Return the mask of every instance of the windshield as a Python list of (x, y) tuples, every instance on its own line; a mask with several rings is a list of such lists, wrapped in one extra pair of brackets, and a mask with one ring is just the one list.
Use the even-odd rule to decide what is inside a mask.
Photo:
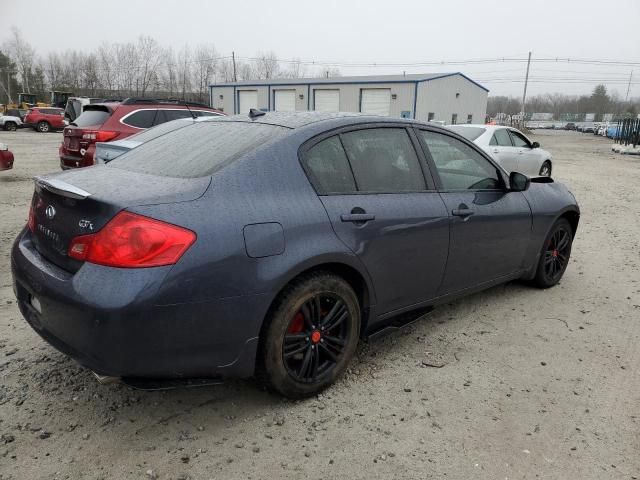
[(180, 128), (153, 139), (126, 153), (109, 163), (108, 167), (161, 176), (184, 178), (192, 178), (206, 176), (211, 174), (265, 143), (283, 134), (287, 129), (283, 127), (254, 123), (218, 121), (195, 122), (188, 127)]
[(453, 126), (449, 126), (450, 129), (469, 140), (473, 141), (482, 135), (486, 130), (485, 128), (479, 127), (454, 126)]

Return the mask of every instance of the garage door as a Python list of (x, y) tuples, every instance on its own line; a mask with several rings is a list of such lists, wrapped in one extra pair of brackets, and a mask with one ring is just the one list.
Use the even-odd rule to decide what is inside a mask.
[(289, 112), (295, 111), (295, 90), (275, 90), (274, 95), (274, 111)]
[(258, 91), (253, 90), (249, 91), (238, 91), (239, 101), (239, 114), (248, 114), (251, 108), (258, 109), (257, 92)]
[(364, 113), (389, 116), (390, 112), (390, 106), (391, 94), (390, 89), (361, 89), (361, 106), (360, 111)]
[(316, 111), (333, 112), (339, 112), (339, 90), (314, 90), (314, 108)]

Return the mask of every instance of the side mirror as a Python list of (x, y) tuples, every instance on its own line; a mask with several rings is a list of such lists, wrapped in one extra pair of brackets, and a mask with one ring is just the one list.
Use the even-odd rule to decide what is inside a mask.
[(537, 142), (533, 142), (531, 146), (531, 148), (535, 149), (536, 148), (540, 148), (540, 144)]
[(515, 171), (510, 173), (509, 179), (510, 189), (512, 191), (520, 192), (525, 191), (529, 188), (530, 184), (530, 178), (518, 172)]

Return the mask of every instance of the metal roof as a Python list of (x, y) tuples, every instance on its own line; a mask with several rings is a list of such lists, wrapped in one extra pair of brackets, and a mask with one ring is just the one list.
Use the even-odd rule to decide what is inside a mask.
[(266, 79), (246, 80), (235, 82), (221, 83), (208, 85), (211, 87), (231, 87), (254, 86), (268, 86), (319, 85), (326, 84), (330, 85), (347, 84), (395, 83), (417, 83), (458, 75), (463, 77), (484, 90), (489, 91), (488, 89), (460, 72), (451, 72), (449, 73), (435, 73), (396, 75), (354, 76), (311, 78), (278, 78)]

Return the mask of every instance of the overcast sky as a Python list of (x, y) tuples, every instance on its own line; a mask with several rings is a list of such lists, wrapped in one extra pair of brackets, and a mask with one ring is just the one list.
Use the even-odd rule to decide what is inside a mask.
[[(257, 52), (274, 51), (279, 58), (355, 64), (384, 63), (410, 63), (505, 58), (525, 59), (528, 51), (534, 52), (529, 89), (530, 94), (557, 92), (581, 94), (590, 92), (597, 83), (604, 83), (624, 98), (630, 73), (635, 69), (630, 96), (640, 97), (640, 0), (613, 0), (496, 1), (492, 0), (400, 1), (366, 0), (267, 1), (253, 0), (233, 1), (113, 0), (98, 2), (83, 0), (50, 1), (44, 0), (0, 0), (0, 46), (7, 39), (10, 26), (17, 26), (40, 54), (68, 49), (92, 50), (104, 41), (117, 42), (134, 41), (141, 34), (155, 37), (161, 44), (179, 49), (185, 44), (212, 43), (223, 56), (234, 51), (240, 57), (253, 57)], [(521, 95), (526, 64), (511, 61), (502, 63), (373, 67), (358, 65), (339, 66), (342, 75), (413, 73), (461, 71), (488, 87), (493, 95), (508, 94)], [(538, 60), (557, 57), (564, 58), (628, 62), (636, 65), (553, 63)]]

